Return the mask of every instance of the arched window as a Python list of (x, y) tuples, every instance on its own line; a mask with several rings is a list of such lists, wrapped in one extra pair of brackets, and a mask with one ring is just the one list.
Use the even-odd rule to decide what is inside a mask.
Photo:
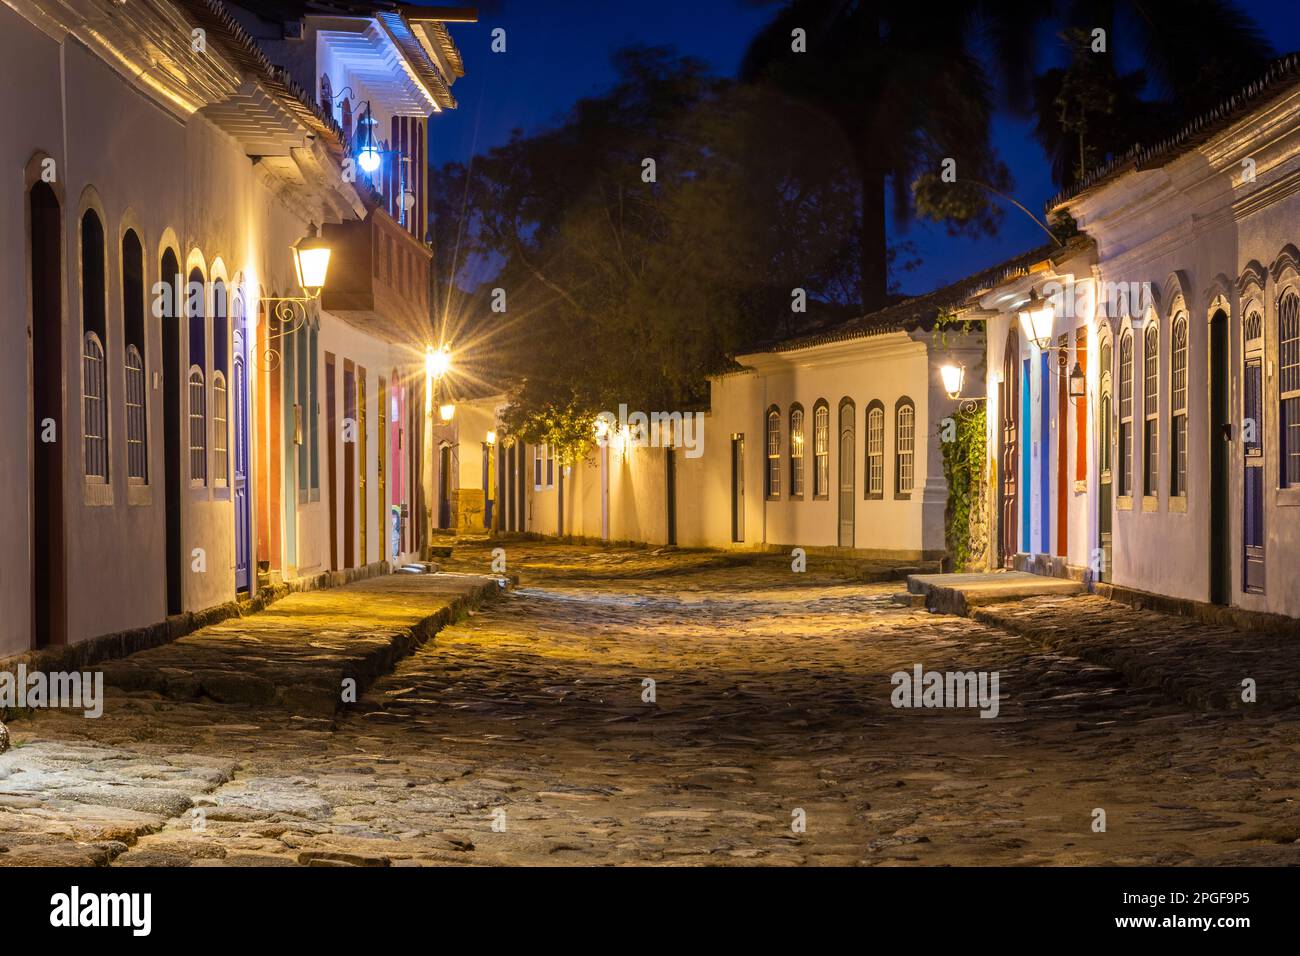
[(802, 406), (795, 404), (790, 411), (790, 452), (790, 497), (803, 499), (804, 494), (804, 412)]
[(186, 299), (188, 318), (188, 342), (190, 369), (189, 377), (190, 467), (190, 482), (193, 487), (207, 485), (208, 464), (206, 460), (207, 440), (206, 393), (206, 340), (207, 332), (205, 314), (206, 289), (202, 273), (196, 267), (189, 275)]
[(228, 411), (229, 339), (229, 308), (227, 287), (221, 279), (215, 279), (212, 284), (212, 400), (210, 409), (213, 431), (212, 443), (213, 457), (211, 473), (212, 483), (218, 487), (228, 486), (228, 434), (227, 429)]
[(213, 402), (212, 409), (213, 445), (212, 476), (215, 485), (222, 486), (228, 483), (228, 430), (227, 421), (228, 391), (226, 379), (222, 372), (214, 371), (212, 379)]
[(1243, 372), (1242, 443), (1244, 452), (1243, 499), (1244, 520), (1243, 525), (1243, 591), (1261, 594), (1265, 588), (1264, 481), (1265, 477), (1263, 379), (1264, 353), (1263, 318), (1257, 307), (1247, 312), (1243, 327)]
[(1279, 302), (1279, 420), (1281, 479), (1281, 487), (1300, 485), (1300, 295), (1290, 289)]
[(1188, 384), (1187, 380), (1188, 362), (1188, 329), (1186, 316), (1181, 314), (1175, 318), (1172, 331), (1171, 372), (1172, 383), (1171, 406), (1171, 473), (1170, 496), (1186, 498), (1187, 493), (1187, 433)]
[(1143, 359), (1144, 381), (1144, 440), (1143, 495), (1151, 497), (1159, 496), (1158, 477), (1158, 383), (1159, 379), (1158, 328), (1153, 324), (1146, 329)]
[(207, 471), (206, 412), (206, 391), (203, 370), (197, 366), (191, 366), (188, 379), (189, 405), (189, 429), (190, 479), (192, 487), (206, 485)]
[(914, 489), (915, 412), (914, 405), (908, 397), (899, 398), (896, 409), (895, 455), (896, 497), (907, 497)]
[(83, 405), (84, 475), (88, 482), (106, 485), (109, 475), (109, 455), (107, 431), (107, 379), (105, 365), (106, 327), (106, 253), (104, 232), (100, 218), (94, 209), (87, 209), (81, 219), (81, 249), (83, 368)]
[(866, 479), (865, 486), (867, 499), (882, 499), (883, 495), (884, 405), (879, 401), (874, 399), (868, 406), (866, 414)]
[(824, 400), (819, 400), (814, 406), (814, 498), (825, 498), (829, 497), (829, 412), (828, 403)]
[(1126, 331), (1121, 340), (1120, 349), (1119, 414), (1120, 418), (1119, 431), (1119, 447), (1120, 469), (1117, 493), (1121, 496), (1130, 496), (1132, 492), (1133, 434), (1133, 342), (1131, 332)]
[(1102, 342), (1099, 352), (1099, 382), (1100, 404), (1099, 417), (1100, 421), (1099, 436), (1099, 470), (1102, 480), (1107, 482), (1111, 479), (1112, 463), (1111, 439), (1112, 435), (1112, 370), (1113, 352), (1111, 342), (1107, 339)]
[(767, 457), (766, 480), (766, 496), (770, 499), (779, 497), (780, 489), (780, 415), (778, 407), (774, 406), (769, 409), (766, 419), (766, 447)]
[(148, 481), (147, 402), (145, 363), (145, 307), (144, 254), (141, 242), (134, 230), (127, 230), (123, 236), (121, 247), (125, 379), (128, 483), (142, 484)]
[(105, 358), (103, 349), (97, 334), (92, 331), (83, 335), (83, 425), (86, 479), (104, 483), (108, 479), (107, 418), (105, 384)]
[(127, 345), (125, 358), (128, 478), (132, 483), (144, 483), (147, 479), (147, 429), (145, 376), (143, 359), (135, 344)]

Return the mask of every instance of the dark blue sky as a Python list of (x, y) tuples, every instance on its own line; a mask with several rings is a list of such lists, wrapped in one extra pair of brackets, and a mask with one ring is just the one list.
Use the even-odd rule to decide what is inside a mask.
[[(628, 44), (666, 45), (704, 60), (720, 75), (734, 76), (748, 42), (778, 8), (736, 0), (659, 0), (654, 4), (618, 0), (500, 0), (474, 24), (453, 24), (450, 28), (464, 56), (467, 75), (454, 86), (460, 109), (437, 116), (431, 126), (431, 160), (438, 165), (451, 160), (464, 160), (506, 140), (514, 127), (530, 131), (552, 123), (579, 97), (598, 91), (613, 79), (609, 53)], [(1015, 208), (1007, 208), (998, 236), (978, 238), (949, 237), (941, 225), (917, 223), (890, 237), (911, 241), (922, 264), (899, 278), (902, 292), (922, 293), (1013, 256), (1044, 241), (1043, 232)], [(1003, 113), (995, 118), (994, 140), (1014, 179), (1013, 196), (1037, 214), (1055, 191), (1046, 158), (1034, 138), (1029, 120)], [(1278, 53), (1300, 49), (1300, 0), (1239, 0), (1239, 6), (1253, 16)], [(490, 52), (491, 30), (505, 28), (507, 49), (502, 55)], [(1043, 36), (1046, 60), (1053, 59), (1054, 36), (1050, 30)]]

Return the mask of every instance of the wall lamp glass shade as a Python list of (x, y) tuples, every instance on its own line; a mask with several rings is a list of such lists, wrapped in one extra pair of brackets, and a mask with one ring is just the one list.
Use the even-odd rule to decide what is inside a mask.
[(485, 441), (487, 445), (491, 446), (496, 444), (497, 438), (496, 432), (492, 430), (487, 430), (485, 437)]
[(381, 163), (381, 158), (380, 151), (373, 145), (366, 145), (358, 152), (358, 164), (365, 173), (374, 173), (379, 167)]
[(1085, 397), (1086, 393), (1086, 377), (1077, 360), (1069, 376), (1069, 396), (1075, 399)]
[(315, 235), (313, 227), (313, 234), (299, 240), (292, 246), (295, 271), (299, 286), (310, 296), (318, 294), (325, 284), (332, 250), (325, 240)]
[(959, 364), (947, 364), (939, 368), (945, 390), (950, 398), (957, 399), (961, 394), (964, 382), (964, 366)]
[(444, 344), (437, 349), (431, 345), (426, 348), (426, 371), (429, 376), (435, 379), (441, 379), (450, 371), (451, 365), (450, 351), (448, 346)]
[(455, 408), (454, 404), (443, 404), (439, 406), (439, 415), (442, 422), (450, 422), (454, 416)]
[(1027, 339), (1031, 341), (1041, 351), (1046, 349), (1050, 346), (1054, 319), (1054, 311), (1050, 303), (1041, 300), (1033, 299), (1028, 307), (1019, 313), (1022, 330)]

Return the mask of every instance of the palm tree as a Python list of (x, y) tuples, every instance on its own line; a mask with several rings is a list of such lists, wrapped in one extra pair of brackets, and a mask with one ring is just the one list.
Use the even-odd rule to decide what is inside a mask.
[[(990, 120), (996, 104), (1024, 113), (1036, 102), (1040, 117), (1040, 138), (1054, 151), (1079, 151), (1079, 130), (1060, 132), (1058, 96), (1065, 76), (1034, 82), (1037, 27), (1052, 19), (1066, 27), (1106, 30), (1108, 59), (1122, 46), (1147, 63), (1147, 74), (1120, 76), (1113, 66), (1093, 74), (1113, 77), (1112, 133), (1131, 127), (1135, 85), (1149, 84), (1161, 102), (1161, 119), (1174, 126), (1241, 86), (1271, 53), (1268, 45), (1229, 0), (948, 0), (938, 3), (867, 0), (787, 0), (771, 22), (752, 40), (741, 66), (741, 79), (762, 83), (834, 118), (852, 145), (861, 184), (861, 297), (868, 311), (887, 302), (886, 186), (891, 192), (895, 219), (901, 225), (918, 212), (947, 220), (950, 230), (991, 230), (997, 221), (986, 186), (1005, 191), (1009, 178), (991, 142)], [(1099, 136), (1095, 123), (1084, 125), (1095, 142), (1083, 146), (1083, 157), (1115, 148)], [(956, 160), (956, 183), (943, 182), (937, 175), (944, 158)], [(1057, 173), (1064, 177), (1076, 164), (1063, 161)], [(803, 31), (805, 49), (797, 49), (795, 30)]]
[[(1054, 182), (1065, 190), (1076, 184), (1086, 172), (1135, 145), (1148, 145), (1172, 134), (1191, 119), (1217, 106), (1221, 101), (1259, 77), (1274, 52), (1255, 25), (1231, 3), (1220, 0), (1133, 0), (1100, 4), (1075, 1), (1062, 5), (1060, 39), (1070, 50), (1069, 65), (1044, 72), (1035, 82), (1036, 136), (1051, 160)], [(1121, 74), (1114, 58), (1123, 49), (1146, 67)], [(1103, 29), (1108, 40), (1104, 54), (1093, 51), (1093, 31)]]

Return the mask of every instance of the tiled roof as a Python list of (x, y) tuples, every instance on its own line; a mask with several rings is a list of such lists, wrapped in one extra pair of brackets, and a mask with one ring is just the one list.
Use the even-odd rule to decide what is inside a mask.
[(315, 134), (338, 161), (346, 154), (344, 133), (333, 117), (322, 111), (312, 96), (291, 78), (288, 71), (272, 63), (220, 0), (177, 0), (209, 37), (214, 38), (243, 69), (258, 76), (266, 88), (294, 117)]
[(794, 351), (846, 340), (919, 329), (932, 330), (941, 310), (949, 309), (1000, 283), (1027, 273), (1031, 266), (1063, 247), (1055, 245), (1043, 245), (977, 273), (925, 294), (904, 299), (876, 311), (854, 318), (828, 329), (781, 340), (772, 340), (744, 350), (741, 354)]
[(1060, 192), (1049, 201), (1046, 207), (1049, 212), (1058, 206), (1129, 171), (1156, 168), (1193, 149), (1247, 114), (1264, 105), (1267, 101), (1300, 83), (1300, 53), (1292, 53), (1275, 61), (1260, 78), (1214, 108), (1189, 122), (1176, 134), (1152, 145), (1136, 144), (1125, 153), (1092, 170), (1072, 188)]

